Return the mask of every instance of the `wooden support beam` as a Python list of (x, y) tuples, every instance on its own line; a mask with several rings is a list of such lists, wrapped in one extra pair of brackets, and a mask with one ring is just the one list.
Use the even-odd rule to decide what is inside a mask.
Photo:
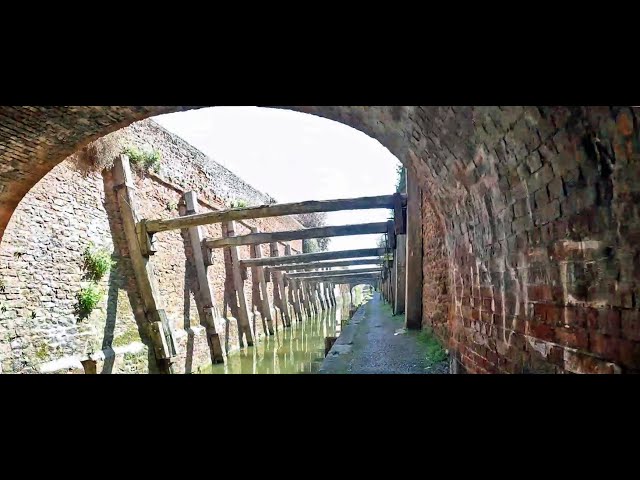
[(423, 194), (417, 176), (412, 169), (407, 169), (406, 175), (407, 185), (407, 240), (406, 263), (406, 293), (405, 308), (406, 328), (411, 329), (420, 329), (422, 325), (422, 305), (423, 263), (422, 226), (422, 198)]
[[(252, 277), (253, 281), (258, 283), (260, 302), (261, 307), (260, 312), (264, 323), (263, 327), (266, 327), (264, 331), (265, 336), (274, 335), (272, 312), (268, 295), (268, 291), (265, 279), (264, 270), (262, 266), (252, 267)], [(262, 258), (262, 251), (260, 245), (254, 245), (250, 246), (252, 257), (258, 259)], [(252, 232), (258, 233), (257, 227), (252, 227)]]
[(121, 155), (115, 160), (113, 168), (114, 186), (117, 192), (118, 205), (127, 243), (129, 255), (135, 279), (141, 299), (146, 319), (149, 324), (149, 330), (157, 363), (160, 371), (168, 374), (173, 373), (173, 359), (177, 353), (172, 330), (170, 324), (167, 320), (156, 285), (153, 269), (150, 259), (143, 255), (136, 226), (138, 221), (136, 209), (135, 187), (127, 155)]
[(337, 267), (361, 265), (380, 265), (382, 261), (383, 257), (371, 257), (373, 258), (339, 260), (334, 261), (302, 263), (289, 265), (278, 265), (269, 268), (272, 270), (280, 270), (285, 271), (305, 269), (321, 269), (333, 267)]
[[(293, 305), (293, 308), (297, 321), (302, 321), (302, 314), (299, 301), (298, 294), (298, 287), (296, 279), (290, 279), (288, 290), (289, 298), (290, 303)], [(291, 256), (291, 247), (288, 243), (285, 246), (285, 256)]]
[(329, 308), (324, 297), (323, 293), (322, 282), (316, 282), (315, 285), (320, 304), (322, 310), (325, 311)]
[[(208, 277), (208, 267), (205, 263), (205, 252), (203, 252), (202, 241), (204, 237), (200, 228), (197, 226), (188, 228), (189, 239), (192, 249), (193, 260), (196, 268), (198, 283), (198, 296), (204, 316), (203, 323), (206, 329), (207, 340), (210, 348), (212, 363), (224, 363), (224, 358), (221, 343), (215, 325), (215, 319), (221, 317), (216, 305), (213, 287), (210, 283)], [(183, 214), (187, 215), (197, 213), (199, 206), (196, 192), (191, 191), (184, 194), (184, 200), (185, 206)]]
[(405, 297), (406, 291), (405, 287), (406, 277), (406, 235), (397, 235), (397, 246), (395, 258), (395, 287), (394, 314), (401, 314), (405, 312)]
[[(291, 323), (287, 305), (287, 301), (282, 272), (270, 272), (273, 279), (273, 288), (274, 304), (279, 308), (282, 321), (283, 327), (289, 327)], [(270, 254), (271, 258), (279, 256), (278, 246), (276, 242), (270, 242)]]
[[(220, 248), (228, 246), (234, 246), (267, 243), (279, 241), (288, 241), (314, 238), (357, 235), (384, 233), (388, 231), (388, 226), (387, 222), (379, 222), (375, 223), (371, 223), (351, 225), (318, 227), (289, 231), (249, 234), (240, 236), (224, 238), (211, 238), (205, 239), (205, 243), (208, 248)], [(391, 229), (393, 229), (393, 222), (390, 221)]]
[[(146, 233), (151, 234), (176, 229), (180, 229), (234, 220), (240, 220), (322, 212), (328, 212), (346, 210), (352, 210), (385, 208), (394, 209), (396, 200), (393, 195), (382, 195), (384, 196), (363, 197), (347, 199), (340, 199), (321, 201), (310, 201), (241, 208), (210, 212), (177, 218), (149, 220), (146, 221)], [(406, 198), (401, 200), (406, 202)]]
[(323, 252), (308, 254), (299, 254), (288, 257), (269, 258), (244, 260), (241, 261), (241, 265), (247, 267), (255, 265), (258, 266), (272, 266), (316, 262), (326, 260), (332, 260), (380, 256), (384, 256), (386, 252), (384, 248), (370, 248), (368, 249), (359, 249), (339, 251), (329, 252)]
[(320, 281), (329, 280), (336, 284), (342, 284), (347, 283), (352, 280), (358, 281), (360, 280), (367, 281), (371, 279), (376, 280), (380, 277), (374, 274), (363, 274), (361, 275), (347, 275), (339, 277), (329, 277), (329, 278), (321, 276), (313, 277), (309, 277), (302, 280), (306, 282), (315, 282)]
[(388, 239), (389, 247), (391, 250), (395, 250), (396, 246), (396, 237), (395, 230), (394, 221), (388, 220), (387, 225), (386, 231)]
[[(231, 258), (231, 265), (234, 287), (238, 302), (238, 320), (239, 343), (242, 348), (246, 342), (247, 346), (253, 346), (253, 336), (252, 327), (249, 319), (249, 315), (244, 290), (244, 283), (241, 272), (239, 262), (239, 256), (238, 247), (232, 245), (229, 249)], [(235, 222), (229, 220), (226, 225), (227, 238), (235, 238)]]
[(394, 218), (395, 234), (397, 235), (406, 234), (406, 195), (397, 192), (394, 196)]
[(365, 273), (378, 273), (381, 271), (381, 267), (374, 267), (370, 268), (351, 269), (345, 270), (331, 270), (333, 271), (318, 270), (290, 273), (285, 274), (290, 278), (305, 278), (313, 276), (321, 276), (325, 278), (330, 278), (334, 276), (341, 276)]
[(394, 312), (396, 307), (395, 301), (396, 289), (397, 284), (396, 273), (396, 269), (397, 257), (395, 254), (395, 248), (394, 250), (394, 258), (391, 263), (390, 274), (391, 281), (390, 282), (390, 302)]
[(315, 315), (317, 312), (317, 308), (315, 304), (315, 301), (311, 293), (311, 290), (309, 282), (304, 281), (302, 284), (306, 301), (309, 308), (310, 315)]
[(312, 316), (312, 311), (310, 303), (306, 286), (306, 282), (302, 281), (296, 280), (297, 285), (298, 283), (299, 293), (300, 297), (303, 303), (304, 309), (308, 317)]

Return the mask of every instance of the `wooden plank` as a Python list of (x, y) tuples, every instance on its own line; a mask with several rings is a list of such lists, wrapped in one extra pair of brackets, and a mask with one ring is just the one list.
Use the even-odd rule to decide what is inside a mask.
[(312, 282), (317, 281), (330, 280), (336, 284), (344, 284), (348, 280), (359, 280), (378, 279), (380, 276), (373, 274), (364, 274), (360, 275), (347, 275), (339, 277), (331, 277), (329, 278), (321, 276), (313, 277), (309, 277), (301, 280), (305, 282)]
[(373, 258), (334, 260), (336, 261), (316, 262), (303, 263), (288, 265), (281, 265), (270, 267), (273, 270), (280, 270), (285, 271), (296, 270), (304, 268), (311, 269), (320, 269), (324, 268), (348, 266), (363, 265), (380, 265), (384, 257), (371, 257)]
[(423, 194), (416, 174), (409, 168), (407, 172), (407, 234), (406, 269), (406, 285), (405, 308), (406, 327), (410, 329), (421, 329), (422, 323), (423, 246), (422, 241), (422, 198)]
[(138, 220), (136, 209), (135, 187), (127, 155), (121, 155), (115, 159), (113, 169), (114, 185), (117, 191), (118, 204), (132, 267), (146, 319), (150, 326), (150, 333), (155, 327), (157, 331), (156, 337), (152, 336), (153, 348), (159, 368), (162, 373), (173, 373), (173, 358), (171, 345), (167, 344), (166, 339), (168, 335), (173, 345), (173, 333), (170, 328), (167, 332), (162, 322), (154, 327), (153, 323), (159, 321), (158, 310), (164, 309), (157, 289), (152, 264), (150, 258), (143, 256), (136, 227)]
[(331, 270), (333, 271), (318, 270), (290, 273), (285, 274), (290, 278), (304, 278), (312, 276), (321, 276), (325, 278), (329, 278), (333, 276), (341, 276), (365, 273), (379, 273), (382, 268), (380, 267), (374, 267), (370, 268), (351, 269), (345, 270)]
[[(223, 351), (215, 325), (215, 319), (221, 317), (215, 302), (215, 296), (213, 288), (208, 278), (208, 267), (205, 263), (205, 256), (202, 245), (203, 235), (200, 227), (196, 226), (188, 229), (189, 238), (198, 281), (198, 293), (197, 297), (204, 315), (203, 323), (206, 329), (206, 333), (211, 354), (212, 363), (224, 363), (224, 358)], [(183, 215), (194, 214), (198, 212), (199, 206), (196, 191), (185, 192), (183, 197), (185, 206), (183, 211)]]
[(228, 221), (271, 217), (319, 212), (328, 212), (346, 210), (352, 210), (386, 208), (394, 209), (394, 195), (389, 195), (329, 200), (321, 201), (309, 201), (294, 203), (288, 203), (272, 205), (264, 205), (252, 207), (231, 209), (205, 213), (170, 219), (146, 220), (146, 232), (152, 234), (169, 230), (180, 229)]
[(397, 246), (395, 260), (395, 287), (394, 291), (395, 295), (394, 306), (394, 314), (398, 315), (405, 312), (405, 299), (406, 291), (405, 287), (406, 277), (406, 235), (397, 235)]
[[(326, 237), (345, 236), (383, 233), (387, 232), (388, 228), (387, 222), (379, 222), (375, 223), (371, 223), (351, 225), (318, 227), (289, 231), (250, 234), (233, 237), (221, 238), (211, 238), (205, 239), (205, 245), (209, 248), (220, 248), (228, 246), (234, 246), (297, 240)], [(393, 227), (393, 222), (389, 222), (392, 229)]]
[[(265, 278), (263, 266), (252, 267), (252, 277), (258, 284), (261, 309), (260, 313), (262, 318), (265, 323), (262, 327), (266, 327), (264, 331), (265, 336), (274, 335), (273, 322), (271, 306), (268, 295), (268, 291)], [(258, 259), (262, 258), (262, 251), (260, 245), (254, 245), (250, 247), (253, 257)], [(252, 232), (258, 233), (257, 227), (252, 227)]]
[(346, 259), (368, 257), (377, 257), (384, 256), (386, 251), (384, 248), (371, 248), (367, 249), (359, 249), (328, 252), (321, 252), (309, 254), (299, 254), (288, 257), (269, 258), (257, 259), (241, 260), (241, 265), (247, 267), (255, 265), (258, 266), (272, 266), (316, 262), (326, 260), (331, 260)]
[[(237, 245), (229, 248), (231, 259), (231, 264), (234, 287), (238, 302), (238, 320), (239, 342), (242, 348), (246, 342), (247, 346), (253, 346), (253, 336), (244, 290), (244, 282), (241, 273), (239, 263), (239, 254)], [(235, 235), (235, 223), (232, 221), (226, 222), (227, 238), (233, 238)]]

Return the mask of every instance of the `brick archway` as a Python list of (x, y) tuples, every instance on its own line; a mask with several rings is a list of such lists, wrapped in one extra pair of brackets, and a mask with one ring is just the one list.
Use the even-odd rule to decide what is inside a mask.
[[(439, 238), (441, 255), (433, 261), (447, 265), (449, 307), (446, 324), (439, 331), (469, 372), (615, 372), (640, 370), (640, 208), (640, 113), (631, 107), (319, 107), (279, 107), (314, 114), (349, 125), (376, 139), (416, 172), (426, 200), (439, 224), (431, 238), (423, 229), (424, 239)], [(195, 107), (0, 107), (0, 230), (4, 229), (21, 197), (44, 175), (67, 156), (93, 140), (142, 118)], [(423, 288), (423, 298), (443, 294)], [(428, 254), (423, 264), (425, 275), (431, 274)], [(425, 253), (434, 244), (425, 241)]]

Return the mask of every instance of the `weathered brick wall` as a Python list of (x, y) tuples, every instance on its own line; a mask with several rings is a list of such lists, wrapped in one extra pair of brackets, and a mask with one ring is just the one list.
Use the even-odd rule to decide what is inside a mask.
[(630, 108), (436, 107), (414, 110), (416, 129), (412, 135), (415, 165), (424, 172), (426, 190), (430, 192), (445, 221), (445, 241), (451, 265), (452, 298), (450, 304), (450, 347), (454, 350), (468, 372), (634, 372), (640, 368), (640, 348), (637, 317), (638, 269), (637, 231), (640, 227), (636, 198), (640, 183), (640, 147), (636, 113)]
[[(638, 306), (640, 212), (636, 206), (640, 189), (640, 132), (636, 107), (316, 107), (286, 107), (342, 122), (375, 137), (406, 165), (415, 170), (441, 221), (449, 271), (448, 346), (468, 372), (637, 372), (640, 368), (640, 330)], [(124, 118), (152, 114), (143, 107), (77, 107), (63, 120), (60, 109), (30, 111), (28, 106), (17, 110), (1, 107), (0, 124), (19, 116), (21, 124), (0, 132), (0, 166), (4, 170), (0, 176), (0, 224), (10, 217), (14, 204), (37, 178), (65, 157), (60, 152), (72, 153), (85, 138), (108, 131)], [(438, 279), (425, 278), (426, 285), (440, 285)], [(434, 239), (426, 233), (425, 243)]]
[(430, 327), (446, 345), (449, 337), (448, 325), (450, 297), (448, 257), (445, 246), (442, 221), (431, 206), (427, 195), (423, 195), (422, 212), (423, 262), (422, 309), (423, 327)]
[[(11, 219), (0, 247), (0, 274), (6, 289), (0, 293), (0, 362), (3, 372), (61, 371), (67, 368), (82, 370), (79, 362), (91, 355), (97, 362), (98, 373), (140, 372), (155, 368), (155, 362), (149, 353), (142, 311), (118, 210), (111, 171), (92, 172), (88, 165), (69, 159), (56, 167), (24, 197)], [(268, 202), (268, 197), (247, 185), (226, 169), (209, 160), (199, 151), (148, 120), (134, 124), (117, 134), (128, 145), (152, 145), (163, 153), (159, 175), (135, 175), (137, 206), (142, 218), (167, 218), (179, 215), (177, 208), (184, 190), (196, 190), (199, 194), (201, 211), (224, 207), (224, 199), (245, 198), (253, 204)], [(178, 371), (191, 371), (211, 360), (196, 301), (197, 277), (191, 259), (191, 248), (187, 235), (179, 231), (157, 234), (158, 251), (153, 258), (153, 265), (161, 298), (176, 332), (179, 349)], [(100, 283), (105, 293), (104, 301), (87, 319), (79, 321), (75, 311), (77, 292), (88, 283), (83, 280), (82, 253), (90, 241), (110, 252), (117, 265)], [(217, 249), (209, 275), (219, 309), (223, 311), (225, 268), (221, 250)], [(277, 219), (261, 219), (247, 223), (266, 231), (301, 228), (300, 224), (288, 216)], [(223, 345), (228, 349), (238, 348), (236, 321), (219, 319), (217, 326)], [(220, 237), (220, 224), (203, 227), (207, 236)], [(251, 281), (245, 283), (245, 293), (251, 307)], [(248, 227), (238, 224), (238, 234), (249, 233)], [(248, 257), (248, 247), (240, 247), (241, 257)], [(293, 249), (301, 251), (299, 241), (291, 243)], [(269, 256), (268, 245), (263, 247), (263, 255)], [(259, 321), (256, 334), (260, 334), (262, 329)]]

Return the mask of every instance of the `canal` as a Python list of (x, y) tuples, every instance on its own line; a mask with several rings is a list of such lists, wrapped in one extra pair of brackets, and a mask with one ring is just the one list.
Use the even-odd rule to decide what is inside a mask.
[(337, 306), (325, 311), (320, 311), (318, 315), (304, 318), (301, 322), (292, 321), (291, 327), (285, 329), (278, 323), (274, 336), (261, 337), (253, 347), (249, 347), (232, 353), (226, 357), (224, 364), (211, 365), (203, 369), (198, 373), (211, 374), (280, 374), (315, 373), (320, 367), (324, 358), (325, 338), (339, 336), (343, 323), (348, 319), (349, 311), (348, 295), (345, 300), (337, 296)]

